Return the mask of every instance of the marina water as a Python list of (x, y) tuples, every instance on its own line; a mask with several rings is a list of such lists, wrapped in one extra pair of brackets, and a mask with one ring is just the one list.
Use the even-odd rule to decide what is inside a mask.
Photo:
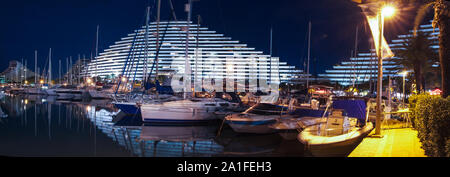
[(6, 95), (0, 102), (1, 108), (9, 117), (0, 118), (0, 156), (39, 157), (72, 157), (76, 156), (89, 157), (95, 156), (104, 157), (199, 157), (232, 156), (309, 156), (304, 150), (304, 145), (297, 140), (286, 140), (277, 133), (264, 135), (240, 134), (235, 132), (225, 124), (219, 136), (217, 134), (222, 122), (218, 120), (207, 124), (197, 125), (168, 126), (158, 125), (143, 125), (139, 116), (125, 116), (107, 100), (84, 100), (79, 102), (61, 101), (56, 100), (57, 97), (32, 95)]

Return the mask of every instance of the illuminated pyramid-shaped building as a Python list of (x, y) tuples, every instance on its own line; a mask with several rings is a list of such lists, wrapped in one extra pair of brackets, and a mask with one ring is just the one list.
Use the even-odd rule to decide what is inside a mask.
[[(376, 80), (378, 71), (378, 61), (375, 49), (372, 49), (368, 52), (364, 52), (358, 53), (357, 57), (351, 57), (349, 60), (341, 62), (341, 63), (332, 67), (334, 69), (326, 70), (324, 74), (319, 74), (319, 77), (328, 79), (332, 82), (336, 82), (342, 85), (352, 85), (353, 83), (358, 84), (364, 83), (370, 80)], [(399, 73), (405, 69), (394, 61), (400, 59), (395, 56), (391, 58), (387, 58), (383, 59), (383, 78), (392, 77), (402, 77)], [(433, 28), (431, 24), (427, 24), (425, 25), (420, 25), (418, 30), (429, 34), (429, 39), (433, 42), (431, 47), (438, 53), (439, 45), (439, 39), (438, 41), (439, 29), (437, 28)], [(401, 50), (404, 50), (403, 43), (413, 36), (413, 30), (410, 30), (408, 34), (400, 35), (397, 36), (397, 39), (392, 40), (389, 46), (394, 54)], [(439, 67), (436, 63), (433, 67)]]
[[(156, 66), (154, 62), (157, 54), (158, 56), (158, 75), (172, 76), (175, 74), (184, 74), (186, 66), (190, 67), (191, 76), (200, 79), (205, 78), (226, 79), (264, 79), (273, 83), (297, 83), (302, 81), (305, 77), (301, 70), (297, 70), (294, 66), (290, 66), (285, 62), (281, 62), (278, 57), (273, 57), (230, 38), (193, 23), (184, 21), (165, 21), (159, 23), (159, 33), (157, 31), (157, 26), (156, 22), (150, 23), (148, 33), (144, 26), (118, 41), (102, 52), (90, 62), (85, 73), (90, 77), (100, 77), (104, 78), (111, 77), (124, 76), (133, 77), (134, 80), (142, 80), (145, 73), (155, 74)], [(159, 52), (157, 53), (156, 47), (157, 41), (157, 34), (159, 34)], [(189, 29), (188, 47), (186, 47), (186, 43), (187, 29)], [(186, 51), (189, 59), (189, 65), (185, 65), (186, 57)], [(144, 40), (147, 35), (149, 40)]]

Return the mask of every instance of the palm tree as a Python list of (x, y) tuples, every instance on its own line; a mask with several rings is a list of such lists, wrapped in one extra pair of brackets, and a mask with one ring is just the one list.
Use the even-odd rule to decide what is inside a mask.
[(403, 45), (404, 50), (399, 50), (396, 54), (400, 58), (394, 61), (408, 70), (413, 70), (417, 88), (421, 92), (423, 92), (425, 88), (425, 81), (424, 76), (429, 73), (433, 71), (432, 65), (437, 62), (437, 56), (431, 47), (432, 45), (432, 41), (428, 39), (429, 33), (419, 32), (414, 36), (413, 36), (404, 42)]
[(441, 72), (441, 79), (442, 95), (445, 99), (450, 93), (450, 79), (449, 81), (450, 75), (450, 37), (450, 4), (449, 0), (403, 0), (406, 1), (415, 2), (419, 2), (423, 4), (419, 9), (418, 14), (415, 21), (415, 30), (417, 27), (427, 11), (432, 7), (434, 10), (434, 18), (432, 23), (434, 28), (439, 28), (439, 60)]

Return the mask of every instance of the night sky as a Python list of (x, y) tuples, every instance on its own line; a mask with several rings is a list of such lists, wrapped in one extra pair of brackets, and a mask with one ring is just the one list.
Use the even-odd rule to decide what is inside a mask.
[[(303, 69), (303, 62), (307, 55), (307, 33), (308, 21), (312, 20), (311, 53), (311, 62), (310, 69), (312, 74), (323, 73), (325, 69), (331, 69), (333, 65), (350, 57), (351, 52), (354, 48), (356, 26), (360, 25), (358, 45), (359, 51), (367, 51), (370, 46), (370, 33), (364, 17), (358, 7), (349, 0), (202, 0), (194, 2), (192, 19), (196, 24), (196, 16), (200, 15), (202, 19), (201, 24), (208, 28), (254, 48), (269, 55), (270, 35), (270, 28), (273, 27), (273, 56), (280, 57), (280, 60)], [(7, 68), (9, 60), (28, 60), (29, 69), (34, 69), (34, 51), (38, 49), (38, 64), (42, 69), (48, 56), (49, 47), (53, 50), (53, 71), (57, 74), (58, 60), (62, 60), (64, 72), (66, 57), (72, 56), (73, 60), (77, 59), (79, 54), (89, 56), (95, 52), (95, 44), (96, 26), (100, 24), (99, 47), (99, 53), (144, 24), (146, 5), (152, 6), (152, 20), (156, 19), (155, 0), (59, 0), (17, 0), (1, 2), (0, 10), (0, 19), (1, 23), (0, 34), (0, 72)], [(413, 27), (414, 10), (402, 12), (401, 19), (394, 22), (386, 21), (387, 40), (393, 39), (397, 34), (403, 34)], [(173, 0), (178, 20), (186, 20), (184, 5), (188, 0)], [(168, 0), (162, 0), (161, 20), (169, 20), (171, 16)]]

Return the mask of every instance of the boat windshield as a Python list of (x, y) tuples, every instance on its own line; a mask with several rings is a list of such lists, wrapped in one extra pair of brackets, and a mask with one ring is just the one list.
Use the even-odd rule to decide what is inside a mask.
[(250, 108), (245, 112), (248, 113), (263, 115), (280, 115), (282, 111), (286, 111), (287, 109), (287, 107), (285, 107), (277, 105), (261, 103)]
[(353, 131), (358, 130), (358, 127), (356, 126), (357, 122), (357, 118), (349, 118), (346, 120), (342, 118), (328, 118), (327, 122), (314, 125), (303, 131), (307, 131), (313, 135), (320, 136), (331, 137), (346, 134)]

